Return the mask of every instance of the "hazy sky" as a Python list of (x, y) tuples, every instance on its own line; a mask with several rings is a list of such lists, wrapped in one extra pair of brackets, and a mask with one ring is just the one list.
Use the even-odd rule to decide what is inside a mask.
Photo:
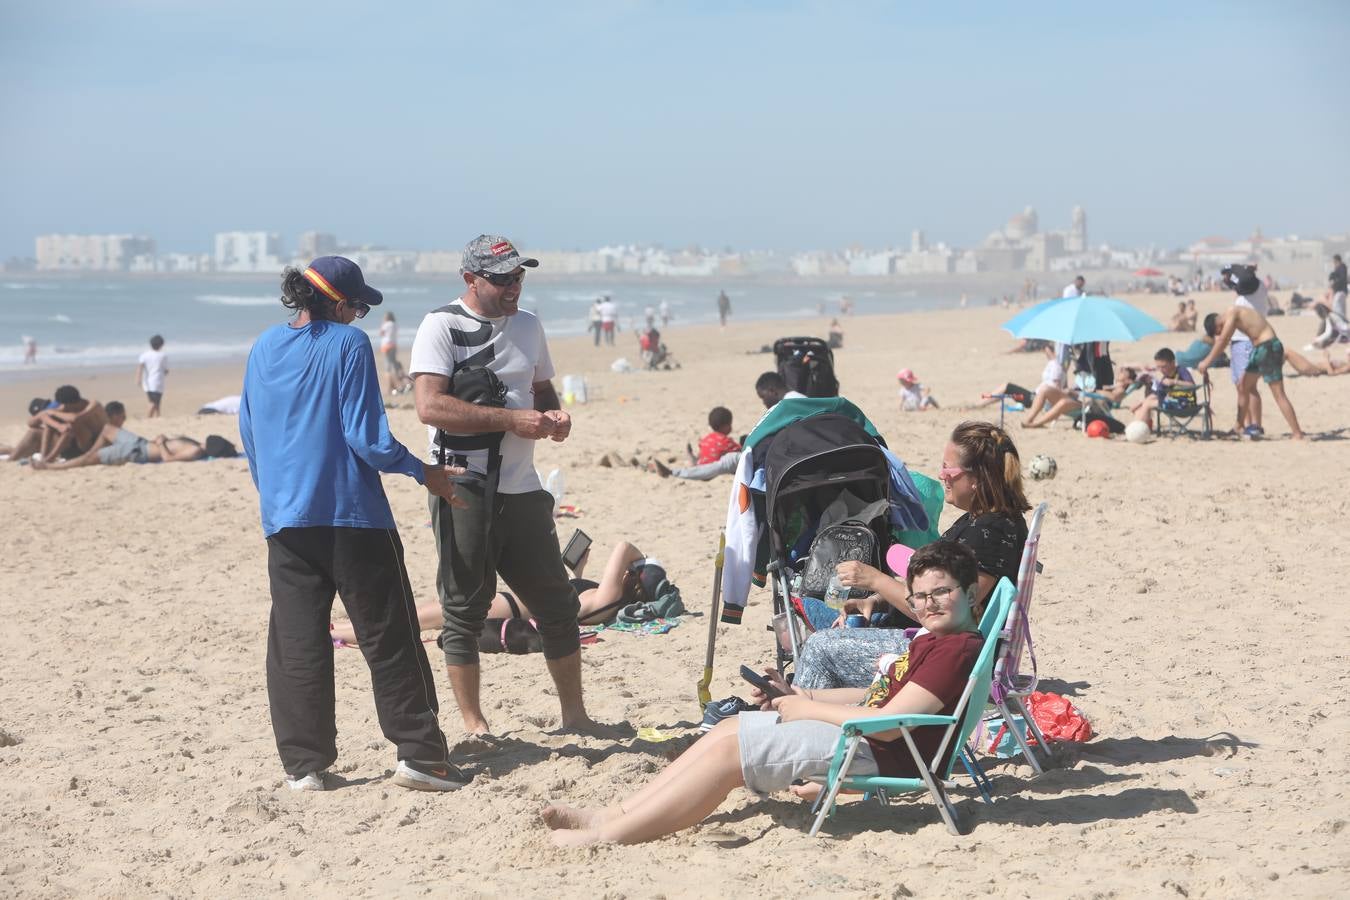
[(457, 247), (479, 231), (501, 231), (528, 248), (574, 248), (629, 241), (780, 249), (906, 244), (912, 227), (957, 245), (973, 243), (1028, 203), (1037, 207), (1043, 228), (1065, 227), (1073, 204), (1086, 207), (1092, 241), (1173, 246), (1210, 234), (1338, 232), (1350, 227), (1350, 14), (1337, 3), (687, 3), (365, 3), (9, 0), (0, 11), (0, 256), (33, 254), (33, 235), (55, 231), (144, 232), (170, 250), (207, 250), (217, 229), (276, 229), (293, 249), (298, 231), (317, 227), (349, 240), (416, 248)]

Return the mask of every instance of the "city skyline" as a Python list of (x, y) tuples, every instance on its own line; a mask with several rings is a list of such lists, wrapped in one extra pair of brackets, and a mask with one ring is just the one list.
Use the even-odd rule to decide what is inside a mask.
[[(354, 242), (417, 248), (455, 247), (479, 231), (506, 232), (524, 246), (567, 249), (629, 243), (793, 251), (812, 247), (903, 246), (914, 228), (953, 246), (974, 246), (1012, 211), (1034, 202), (1049, 228), (1063, 229), (1074, 204), (1094, 211), (1096, 239), (1119, 246), (1179, 247), (1203, 235), (1336, 234), (1348, 228), (1343, 204), (1350, 185), (1342, 148), (1350, 144), (1339, 63), (1350, 29), (1333, 5), (1136, 4), (1128, 18), (1064, 3), (1028, 10), (978, 3), (968, 14), (867, 3), (663, 7), (648, 3), (520, 4), (508, 31), (483, 29), (473, 5), (414, 5), (380, 16), (355, 3), (270, 5), (243, 0), (226, 8), (184, 10), (154, 1), (78, 2), (11, 8), (0, 14), (0, 189), (9, 213), (0, 224), (0, 259), (31, 254), (33, 235), (64, 232), (151, 234), (165, 252), (197, 252), (221, 228), (253, 228), (293, 235), (321, 226)], [(332, 48), (362, 46), (359, 66)]]

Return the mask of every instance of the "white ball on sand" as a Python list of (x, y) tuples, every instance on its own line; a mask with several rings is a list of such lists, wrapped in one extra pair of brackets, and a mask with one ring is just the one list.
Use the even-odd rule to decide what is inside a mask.
[(1146, 443), (1152, 440), (1152, 433), (1147, 423), (1137, 420), (1129, 423), (1125, 429), (1125, 436), (1127, 441), (1137, 443)]
[(1033, 480), (1044, 480), (1053, 479), (1057, 472), (1057, 462), (1051, 457), (1044, 454), (1039, 454), (1032, 459), (1028, 467), (1028, 473)]

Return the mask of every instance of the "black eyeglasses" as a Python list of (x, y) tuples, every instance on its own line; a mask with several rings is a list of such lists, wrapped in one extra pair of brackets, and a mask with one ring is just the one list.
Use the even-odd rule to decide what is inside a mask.
[(481, 278), (498, 287), (508, 287), (522, 283), (526, 273), (524, 270), (516, 273), (510, 274), (475, 273)]
[(349, 301), (349, 306), (354, 310), (356, 319), (362, 319), (370, 310), (370, 306), (361, 301)]

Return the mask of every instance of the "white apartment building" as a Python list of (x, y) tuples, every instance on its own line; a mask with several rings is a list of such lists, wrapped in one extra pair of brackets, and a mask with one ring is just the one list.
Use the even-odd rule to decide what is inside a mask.
[(129, 271), (136, 257), (153, 256), (155, 252), (155, 241), (147, 236), (122, 234), (87, 235), (66, 234), (39, 235), (35, 240), (35, 253), (37, 269), (49, 271)]
[(283, 265), (281, 236), (277, 233), (257, 231), (251, 232), (235, 231), (215, 234), (214, 266), (217, 271), (228, 272), (270, 272), (279, 271)]

